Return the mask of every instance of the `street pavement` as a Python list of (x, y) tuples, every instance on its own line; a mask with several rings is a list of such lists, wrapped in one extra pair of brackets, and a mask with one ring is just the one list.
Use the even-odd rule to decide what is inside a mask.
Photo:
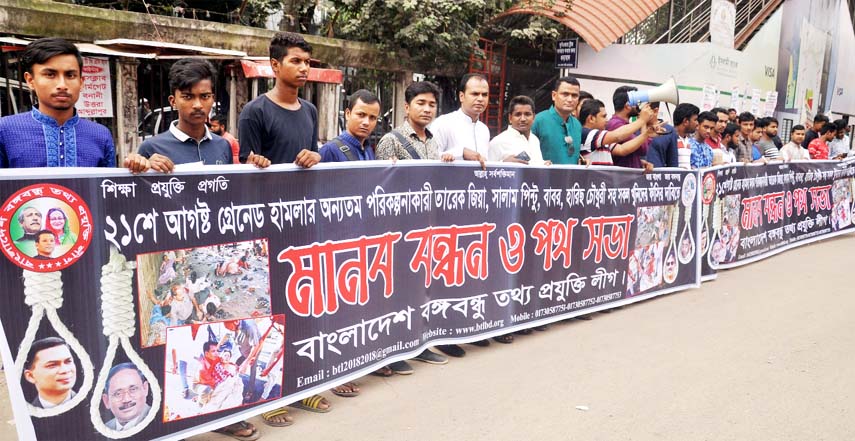
[[(291, 410), (296, 424), (286, 428), (269, 428), (257, 417), (251, 420), (269, 440), (333, 441), (376, 440), (675, 440), (855, 441), (855, 367), (851, 352), (855, 345), (855, 235), (848, 235), (796, 249), (745, 267), (719, 273), (718, 279), (695, 289), (653, 299), (604, 314), (595, 314), (592, 321), (571, 320), (550, 326), (548, 331), (518, 337), (512, 345), (492, 344), (488, 349), (466, 345), (467, 356), (440, 367), (414, 362), (415, 375), (386, 378), (368, 377), (359, 380), (363, 393), (357, 398), (340, 398), (326, 393), (334, 408), (328, 415)], [(0, 440), (16, 439), (4, 377), (0, 381), (0, 423)], [(190, 438), (194, 441), (227, 440), (223, 435), (207, 434)]]

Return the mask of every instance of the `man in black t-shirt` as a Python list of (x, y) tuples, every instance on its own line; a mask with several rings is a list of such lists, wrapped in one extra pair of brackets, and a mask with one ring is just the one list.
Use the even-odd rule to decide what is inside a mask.
[(271, 160), (273, 164), (292, 163), (308, 168), (320, 162), (321, 158), (318, 152), (318, 112), (315, 106), (309, 102), (298, 97), (298, 88), (304, 86), (307, 81), (312, 48), (299, 34), (280, 32), (275, 35), (269, 46), (271, 68), (276, 78), (276, 84), (272, 90), (248, 103), (241, 112), (239, 122), (240, 161), (244, 163), (251, 153), (259, 154)]

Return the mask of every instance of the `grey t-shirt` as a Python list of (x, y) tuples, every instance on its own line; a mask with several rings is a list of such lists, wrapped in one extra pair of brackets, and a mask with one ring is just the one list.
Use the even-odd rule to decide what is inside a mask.
[(768, 159), (780, 159), (781, 155), (779, 150), (773, 142), (769, 140), (762, 140), (757, 142), (757, 146), (761, 151), (764, 157)]
[(306, 100), (298, 99), (301, 106), (299, 110), (288, 110), (275, 103), (265, 95), (261, 95), (246, 105), (240, 114), (239, 125), (240, 161), (245, 162), (251, 151), (266, 157), (274, 164), (293, 163), (301, 150), (306, 149), (313, 151), (318, 151), (318, 112), (315, 106)]

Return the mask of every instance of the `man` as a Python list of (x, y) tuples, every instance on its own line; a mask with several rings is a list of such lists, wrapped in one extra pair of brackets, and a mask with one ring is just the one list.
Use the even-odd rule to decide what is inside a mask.
[(654, 138), (650, 144), (647, 155), (647, 161), (657, 168), (664, 167), (679, 167), (679, 148), (684, 147), (688, 147), (688, 138), (696, 129), (698, 124), (697, 119), (700, 111), (698, 107), (690, 103), (681, 103), (674, 109), (673, 120), (674, 126), (665, 125), (667, 133)]
[(753, 144), (751, 141), (752, 133), (754, 130), (755, 117), (749, 112), (743, 112), (738, 117), (741, 136), (741, 140), (737, 145), (737, 161), (741, 162), (748, 163), (753, 161)]
[(842, 119), (838, 119), (833, 122), (836, 129), (836, 136), (829, 144), (829, 157), (835, 159), (841, 159), (849, 155), (850, 151), (850, 139), (847, 133), (847, 129), (848, 129), (846, 120)]
[(837, 130), (833, 124), (826, 124), (819, 130), (820, 136), (809, 143), (808, 149), (811, 159), (818, 160), (823, 160), (834, 159), (829, 157), (829, 151), (828, 142), (835, 138)]
[(34, 207), (30, 206), (23, 208), (19, 214), (17, 219), (23, 234), (18, 238), (14, 242), (19, 251), (28, 256), (34, 255), (36, 251), (36, 234), (42, 230), (42, 215), (40, 211)]
[(586, 101), (594, 98), (592, 94), (586, 91), (580, 91), (577, 106), (573, 113), (574, 118), (575, 117), (578, 119), (579, 112), (580, 114), (582, 104)]
[[(488, 160), (496, 162), (510, 162), (535, 165), (551, 165), (551, 162), (543, 160), (539, 141), (537, 137), (530, 132), (535, 117), (533, 100), (526, 96), (518, 96), (510, 99), (508, 117), (509, 125), (506, 130), (491, 140), (488, 155)], [(512, 339), (512, 335), (508, 335)]]
[(213, 116), (210, 120), (210, 131), (220, 136), (227, 141), (230, 145), (232, 153), (232, 163), (236, 164), (240, 164), (239, 155), (240, 151), (237, 139), (227, 131), (227, 116), (220, 114)]
[(761, 140), (764, 129), (757, 126), (755, 120), (755, 126), (751, 133), (750, 138), (749, 138), (752, 144), (752, 153), (751, 162), (760, 163), (765, 163), (769, 161), (764, 156), (759, 143)]
[[(612, 132), (625, 125), (629, 124), (629, 119), (640, 115), (640, 110), (638, 106), (630, 106), (628, 92), (637, 90), (637, 87), (627, 86), (621, 86), (614, 91), (613, 96), (613, 103), (615, 112), (611, 119), (606, 124), (605, 129)], [(643, 158), (646, 156), (650, 142), (647, 138), (638, 149), (629, 150), (617, 149), (612, 152), (614, 165), (623, 167), (634, 168), (652, 168)], [(654, 120), (658, 114), (659, 103), (649, 103), (651, 110), (655, 111)], [(625, 137), (615, 142), (627, 142), (634, 136), (634, 132)], [(579, 120), (584, 124), (584, 121)]]
[(540, 140), (543, 159), (550, 161), (554, 164), (578, 164), (580, 159), (581, 133), (581, 124), (573, 115), (577, 108), (580, 94), (580, 85), (577, 79), (569, 76), (559, 78), (554, 82), (551, 94), (553, 105), (548, 109), (537, 114), (532, 127), (532, 133)]
[(777, 136), (778, 130), (778, 122), (775, 118), (769, 117), (765, 117), (757, 120), (756, 125), (761, 131), (761, 137), (757, 144), (758, 148), (767, 160), (774, 160), (781, 159), (779, 148), (774, 143), (773, 138)]
[(456, 159), (478, 161), (482, 163), (486, 160), (490, 137), (489, 130), (485, 124), (479, 120), (480, 115), (486, 110), (489, 98), (489, 85), (486, 78), (481, 74), (472, 73), (462, 76), (458, 86), (458, 97), (462, 106), (458, 110), (441, 116), (434, 121), (430, 128), (435, 138), (439, 153), (450, 153)]
[(723, 133), (722, 142), (722, 148), (718, 152), (714, 152), (714, 165), (716, 165), (736, 162), (736, 157), (737, 145), (741, 136), (739, 125), (732, 123), (728, 123)]
[(102, 394), (102, 401), (107, 410), (111, 412), (113, 418), (106, 422), (106, 426), (112, 430), (121, 431), (132, 429), (147, 416), (151, 409), (146, 402), (149, 391), (149, 385), (142, 372), (132, 363), (125, 362), (112, 367), (108, 373), (105, 388)]
[[(228, 142), (219, 136), (211, 133), (206, 124), (214, 99), (213, 85), (215, 81), (215, 72), (213, 66), (205, 59), (182, 59), (173, 64), (169, 72), (169, 83), (171, 94), (168, 98), (171, 105), (177, 110), (178, 119), (171, 124), (168, 130), (143, 142), (139, 149), (139, 154), (148, 159), (151, 168), (157, 171), (168, 173), (174, 171), (174, 165), (200, 162), (205, 165), (232, 164), (232, 150)], [(262, 156), (250, 152), (247, 162), (252, 163), (259, 167), (267, 167), (271, 162)]]
[(76, 382), (76, 366), (69, 347), (63, 339), (56, 337), (49, 337), (33, 342), (24, 365), (23, 379), (35, 386), (37, 395), (31, 403), (34, 407), (48, 409), (62, 404), (72, 399), (76, 393), (72, 389)]
[[(0, 118), (0, 168), (63, 167), (114, 167), (116, 163), (115, 151), (111, 133), (106, 127), (91, 121), (79, 118), (74, 107), (79, 97), (83, 82), (82, 74), (83, 60), (76, 46), (66, 40), (58, 38), (44, 38), (31, 42), (20, 56), (25, 81), (38, 99), (38, 104), (32, 111)], [(135, 173), (147, 170), (146, 160), (138, 155), (130, 154), (123, 165)]]
[(801, 160), (811, 160), (809, 152), (806, 148), (802, 147), (802, 143), (806, 135), (805, 127), (801, 125), (794, 125), (791, 130), (790, 140), (781, 150), (782, 159), (787, 162)]
[(829, 118), (825, 115), (821, 114), (817, 114), (814, 119), (811, 129), (807, 131), (805, 138), (802, 144), (802, 147), (809, 148), (810, 143), (814, 140), (818, 138), (821, 130), (825, 125), (829, 124)]
[(695, 135), (689, 142), (691, 150), (690, 164), (693, 169), (703, 168), (712, 166), (713, 160), (713, 152), (706, 140), (714, 129), (715, 125), (718, 120), (717, 116), (711, 112), (707, 111), (700, 113), (698, 117), (698, 126)]
[(737, 124), (738, 120), (738, 113), (736, 109), (734, 108), (729, 108), (728, 111), (728, 117), (729, 123)]
[(294, 163), (302, 167), (308, 168), (320, 162), (321, 158), (317, 151), (318, 133), (318, 113), (316, 107), (309, 102), (298, 97), (298, 89), (304, 86), (308, 78), (312, 48), (299, 34), (287, 32), (279, 32), (272, 38), (269, 49), (271, 67), (276, 78), (276, 84), (272, 90), (256, 98), (245, 106), (239, 117), (240, 160), (245, 163), (254, 152), (268, 158), (275, 164)]
[(369, 137), (376, 127), (381, 109), (380, 101), (374, 94), (364, 89), (359, 89), (349, 97), (345, 113), (346, 128), (342, 134), (322, 146), (320, 150), (321, 162), (339, 162), (375, 160), (374, 148), (367, 142)]
[(431, 160), (441, 159), (446, 162), (451, 162), (455, 158), (449, 153), (445, 153), (440, 157), (433, 133), (427, 127), (432, 123), (436, 116), (438, 100), (441, 92), (435, 84), (427, 81), (411, 83), (405, 91), (405, 102), (404, 107), (406, 118), (403, 124), (381, 138), (375, 151), (377, 160), (412, 160), (426, 159)]
[(51, 256), (54, 251), (56, 243), (56, 238), (53, 232), (49, 230), (41, 230), (36, 235), (36, 243), (35, 241), (36, 252), (33, 256), (34, 259), (41, 260), (52, 260)]
[[(582, 107), (579, 116), (583, 124), (581, 153), (591, 165), (613, 165), (613, 155), (624, 156), (631, 154), (647, 143), (648, 139), (656, 134), (655, 121), (658, 112), (648, 105), (642, 107), (636, 121), (632, 123), (623, 125), (612, 131), (607, 130), (606, 114), (604, 102), (594, 99), (585, 102)], [(652, 170), (652, 164), (648, 163), (644, 166), (647, 171)], [(618, 144), (622, 139), (628, 138), (625, 142)], [(641, 133), (637, 136), (632, 135), (637, 132)]]
[(722, 108), (715, 108), (710, 111), (716, 115), (717, 119), (715, 127), (706, 141), (709, 146), (715, 151), (724, 148), (722, 143), (723, 133), (729, 121), (729, 115), (726, 109)]

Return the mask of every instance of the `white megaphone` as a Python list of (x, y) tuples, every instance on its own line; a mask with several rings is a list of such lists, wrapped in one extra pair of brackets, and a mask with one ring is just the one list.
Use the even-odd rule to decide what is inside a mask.
[(673, 104), (679, 104), (679, 95), (676, 83), (673, 77), (665, 83), (652, 89), (646, 90), (632, 91), (628, 92), (628, 103), (632, 106), (636, 106), (643, 103), (656, 102), (665, 102)]

